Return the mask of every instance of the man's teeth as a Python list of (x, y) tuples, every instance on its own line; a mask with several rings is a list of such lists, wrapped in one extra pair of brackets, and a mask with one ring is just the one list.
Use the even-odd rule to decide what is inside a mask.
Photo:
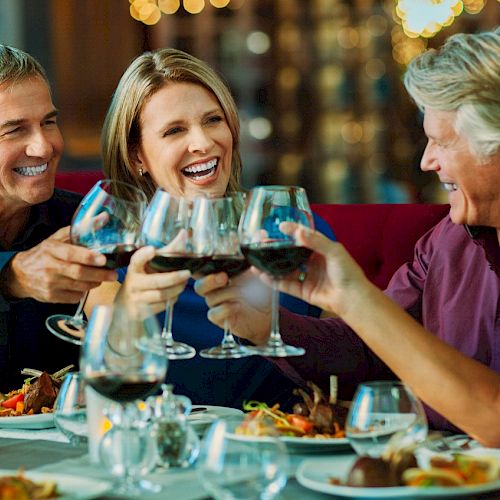
[(217, 164), (217, 159), (213, 159), (205, 163), (191, 166), (187, 167), (183, 169), (183, 173), (196, 180), (200, 180), (213, 174), (213, 170)]
[(18, 167), (14, 169), (15, 172), (21, 175), (26, 176), (34, 176), (39, 175), (46, 171), (48, 167), (48, 163), (42, 165), (33, 167)]

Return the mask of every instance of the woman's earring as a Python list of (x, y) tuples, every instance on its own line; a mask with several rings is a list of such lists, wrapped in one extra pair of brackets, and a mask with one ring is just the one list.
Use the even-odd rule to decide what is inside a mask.
[(138, 170), (139, 176), (141, 176), (141, 178), (144, 174), (143, 168), (141, 167), (140, 166)]

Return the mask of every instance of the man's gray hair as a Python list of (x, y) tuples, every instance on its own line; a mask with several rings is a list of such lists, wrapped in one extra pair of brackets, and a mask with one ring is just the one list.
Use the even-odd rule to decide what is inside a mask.
[(23, 80), (29, 77), (36, 76), (40, 76), (48, 83), (46, 72), (39, 62), (32, 56), (22, 50), (9, 46), (0, 44), (0, 85), (9, 82), (15, 83)]
[(428, 108), (441, 111), (457, 111), (456, 120), (454, 126), (457, 133), (468, 138), (471, 147), (475, 154), (484, 159), (500, 151), (500, 26), (492, 31), (473, 34), (456, 34), (450, 37), (439, 50), (431, 49), (411, 60), (404, 77), (404, 83), (409, 93), (421, 110)]

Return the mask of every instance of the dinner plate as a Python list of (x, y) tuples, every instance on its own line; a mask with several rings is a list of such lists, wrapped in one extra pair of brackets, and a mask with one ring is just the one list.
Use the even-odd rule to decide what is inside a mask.
[[(238, 417), (244, 414), (242, 411), (234, 408), (218, 406), (204, 405), (192, 405), (192, 413), (187, 418), (189, 422), (198, 434), (203, 434), (206, 429), (218, 418)], [(207, 411), (196, 411), (196, 409), (204, 409)]]
[[(112, 488), (112, 483), (102, 480), (83, 477), (82, 476), (32, 471), (28, 471), (23, 474), (26, 478), (36, 482), (47, 481), (55, 481), (60, 495), (56, 500), (89, 500), (100, 496)], [(0, 469), (0, 476), (14, 476), (18, 475), (18, 470), (8, 470)]]
[(47, 413), (43, 414), (39, 414), (8, 417), (0, 417), (0, 428), (27, 429), (46, 429), (55, 427), (54, 419), (52, 413)]
[[(311, 438), (303, 437), (283, 436), (278, 438), (278, 439), (285, 444), (289, 452), (294, 453), (316, 453), (341, 451), (351, 449), (347, 438)], [(265, 442), (268, 438), (265, 436), (252, 436), (237, 434), (231, 434), (230, 437), (235, 440), (251, 442)]]
[(492, 491), (500, 490), (500, 481), (495, 481), (479, 485), (472, 485), (460, 487), (427, 487), (423, 488), (402, 486), (398, 487), (370, 487), (364, 488), (330, 484), (329, 479), (334, 477), (342, 481), (346, 480), (348, 472), (356, 458), (351, 456), (346, 457), (338, 456), (335, 460), (329, 461), (314, 459), (308, 459), (302, 462), (297, 471), (296, 478), (301, 485), (312, 490), (328, 494), (351, 498), (376, 498), (380, 499), (405, 498), (418, 498), (422, 497), (433, 498), (455, 498), (467, 495), (475, 495)]

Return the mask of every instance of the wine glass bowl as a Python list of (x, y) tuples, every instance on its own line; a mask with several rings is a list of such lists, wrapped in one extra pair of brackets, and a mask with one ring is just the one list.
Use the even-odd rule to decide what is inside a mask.
[(360, 384), (356, 392), (346, 420), (346, 435), (357, 454), (378, 458), (382, 456), (389, 448), (393, 451), (424, 440), (427, 435), (428, 428), (425, 412), (421, 403), (408, 386), (399, 381), (377, 381)]
[[(70, 234), (70, 239), (73, 244), (85, 247), (106, 256), (105, 268), (114, 269), (128, 265), (131, 257), (139, 245), (141, 221), (146, 207), (147, 199), (142, 191), (124, 182), (108, 180), (101, 180), (92, 188), (82, 200), (72, 219)], [(47, 317), (46, 326), (51, 333), (64, 340), (74, 344), (81, 345), (87, 323), (83, 316), (83, 309), (88, 295), (87, 291), (80, 301), (74, 316), (58, 314)]]
[(256, 353), (267, 356), (276, 357), (298, 356), (306, 353), (303, 348), (284, 344), (279, 331), (279, 320), (278, 307), (279, 295), (276, 280), (288, 275), (296, 270), (305, 263), (311, 254), (311, 250), (298, 245), (293, 236), (282, 232), (279, 225), (283, 222), (294, 222), (313, 229), (314, 225), (312, 214), (304, 188), (292, 186), (259, 186), (252, 189), (240, 222), (239, 228), (240, 242), (242, 251), (249, 263), (270, 276), (273, 280), (272, 303), (272, 327), (269, 339), (266, 345), (250, 348)]

